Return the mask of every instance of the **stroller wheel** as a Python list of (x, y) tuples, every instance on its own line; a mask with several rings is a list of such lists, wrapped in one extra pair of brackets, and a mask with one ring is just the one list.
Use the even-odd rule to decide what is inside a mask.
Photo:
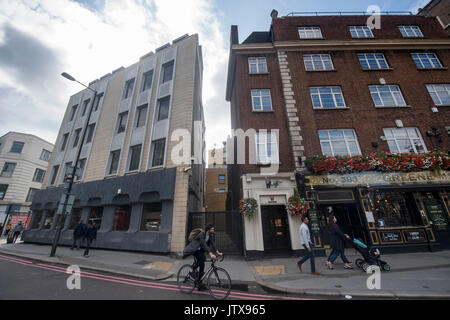
[(363, 265), (364, 261), (363, 259), (357, 259), (355, 260), (355, 264), (358, 268), (362, 268), (362, 263)]
[(390, 265), (387, 263), (383, 263), (381, 267), (383, 271), (390, 271)]
[(367, 271), (370, 266), (367, 262), (363, 262), (361, 267), (365, 273), (366, 271), (367, 273)]

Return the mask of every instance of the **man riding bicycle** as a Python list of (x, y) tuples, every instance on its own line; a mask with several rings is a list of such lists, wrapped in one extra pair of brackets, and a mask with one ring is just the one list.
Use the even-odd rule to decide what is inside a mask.
[[(200, 232), (186, 247), (183, 252), (183, 258), (192, 255), (195, 257), (195, 262), (192, 272), (199, 268), (199, 273), (197, 283), (198, 290), (202, 290), (206, 289), (201, 280), (204, 273), (206, 256), (205, 255), (206, 251), (213, 260), (217, 258), (213, 252), (220, 256), (224, 255), (216, 249), (215, 245), (214, 236), (215, 228), (212, 224), (208, 224), (205, 231)], [(212, 246), (213, 251), (210, 250)]]

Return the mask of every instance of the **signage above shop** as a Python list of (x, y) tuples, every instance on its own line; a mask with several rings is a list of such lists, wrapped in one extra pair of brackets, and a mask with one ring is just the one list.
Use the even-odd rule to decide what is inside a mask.
[(440, 175), (433, 175), (432, 171), (414, 172), (401, 172), (393, 173), (371, 172), (366, 172), (346, 174), (334, 174), (315, 176), (306, 176), (305, 185), (308, 186), (328, 186), (345, 187), (368, 186), (381, 186), (421, 184), (450, 184), (450, 171), (446, 171), (442, 170)]

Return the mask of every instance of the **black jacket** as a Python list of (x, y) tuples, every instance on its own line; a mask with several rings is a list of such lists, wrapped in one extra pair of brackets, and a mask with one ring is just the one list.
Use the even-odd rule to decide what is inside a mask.
[(89, 227), (86, 232), (85, 237), (89, 240), (91, 241), (96, 239), (97, 235), (97, 229), (94, 227)]
[(87, 229), (87, 225), (83, 223), (79, 224), (78, 224), (74, 230), (74, 232), (73, 234), (75, 239), (79, 238), (87, 236), (86, 235)]
[(183, 252), (183, 256), (188, 256), (194, 254), (199, 248), (205, 252), (210, 253), (211, 251), (210, 247), (212, 248), (215, 253), (217, 250), (215, 246), (214, 235), (210, 235), (209, 239), (206, 243), (205, 239), (206, 237), (206, 232), (202, 231), (204, 232), (201, 232), (196, 236), (192, 242), (187, 245)]
[(330, 239), (330, 245), (332, 249), (337, 250), (344, 250), (344, 242), (346, 238), (344, 234), (340, 229), (338, 225), (332, 222), (331, 224)]

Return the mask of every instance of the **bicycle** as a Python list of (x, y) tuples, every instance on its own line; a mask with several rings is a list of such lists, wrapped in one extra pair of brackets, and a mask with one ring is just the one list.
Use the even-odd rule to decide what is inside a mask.
[[(209, 269), (204, 274), (201, 279), (202, 282), (207, 277), (206, 287), (209, 289), (209, 293), (214, 299), (223, 300), (227, 298), (231, 292), (231, 279), (227, 271), (220, 267), (215, 266), (217, 259), (212, 259), (204, 262), (211, 262)], [(177, 283), (180, 291), (186, 294), (190, 294), (196, 288), (198, 281), (198, 271), (194, 270), (196, 262), (195, 256), (193, 264), (184, 264), (179, 270), (177, 276)], [(222, 255), (220, 262), (224, 261), (224, 255)]]

